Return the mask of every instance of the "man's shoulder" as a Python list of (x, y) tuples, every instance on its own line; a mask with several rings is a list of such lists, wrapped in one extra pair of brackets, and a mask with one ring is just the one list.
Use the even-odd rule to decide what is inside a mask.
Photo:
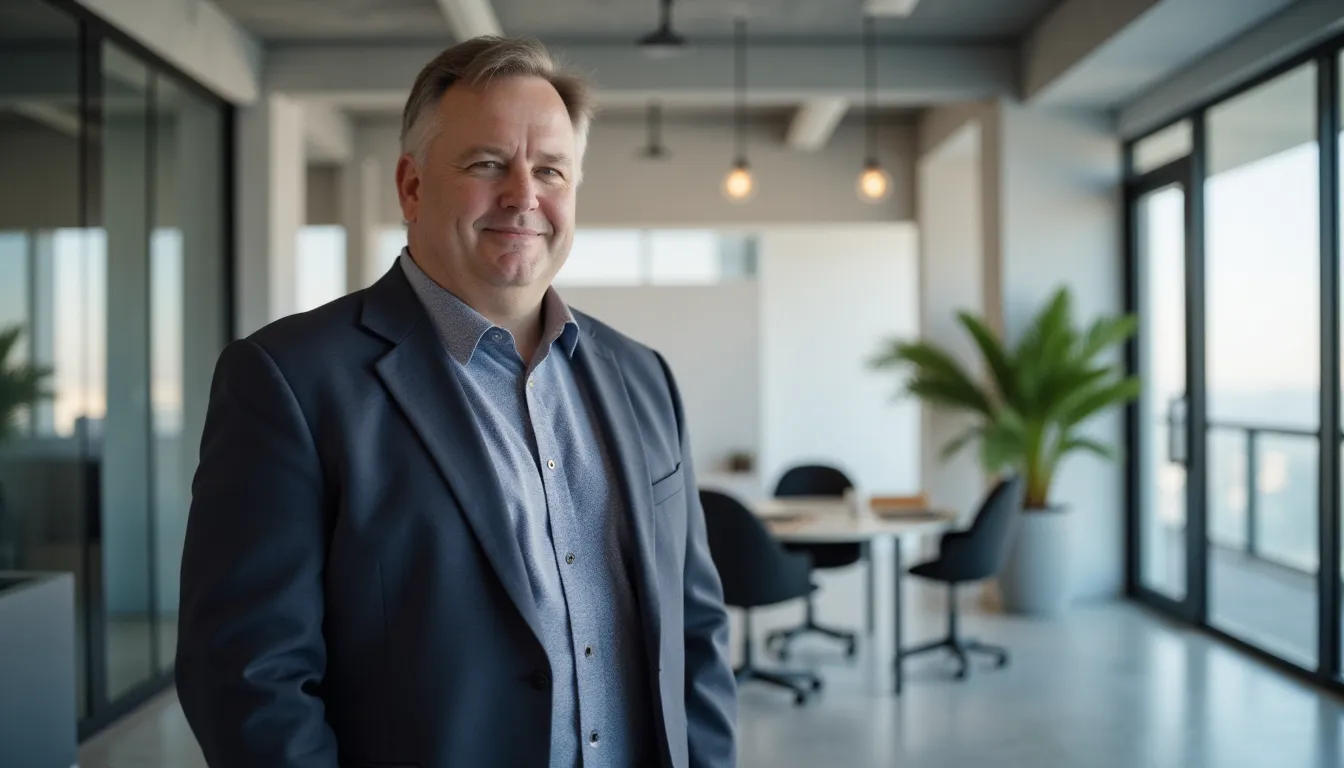
[(361, 317), (365, 291), (359, 290), (308, 311), (296, 313), (271, 322), (247, 336), (246, 340), (261, 348), (287, 373), (306, 368), (325, 368), (353, 357), (361, 357), (360, 348), (373, 342), (371, 336), (362, 326)]
[(571, 306), (571, 311), (582, 333), (598, 343), (601, 348), (609, 351), (621, 362), (633, 362), (657, 366), (660, 359), (659, 353), (649, 346), (632, 338), (602, 321)]

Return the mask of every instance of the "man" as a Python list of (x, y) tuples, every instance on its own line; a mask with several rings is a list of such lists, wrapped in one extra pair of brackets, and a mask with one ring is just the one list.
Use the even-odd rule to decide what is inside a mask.
[(723, 766), (734, 765), (735, 686), (727, 655), (728, 624), (719, 581), (710, 557), (678, 389), (661, 356), (566, 306), (550, 285), (572, 246), (577, 188), (591, 111), (584, 83), (557, 71), (544, 48), (527, 41), (478, 37), (447, 50), (423, 69), (406, 104), (396, 182), (410, 246), (374, 286), (306, 314), (289, 317), (225, 348), (215, 373), (184, 552), (176, 680), (183, 709), (211, 766)]

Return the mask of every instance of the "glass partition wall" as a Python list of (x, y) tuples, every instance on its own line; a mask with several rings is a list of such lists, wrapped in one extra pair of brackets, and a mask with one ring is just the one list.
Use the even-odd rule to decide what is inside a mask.
[(169, 683), (174, 653), (178, 574), (189, 496), (213, 365), (229, 334), (226, 198), (228, 106), (69, 2), (10, 0), (0, 12), (0, 226), (0, 328), (19, 335), (2, 366), (41, 366), (48, 397), (22, 409), (0, 442), (0, 569), (68, 571), (76, 576), (77, 672), (81, 736), (91, 732)]
[(1340, 243), (1344, 204), (1341, 199), (1344, 40), (1334, 40), (1250, 81), (1128, 145), (1126, 153), (1130, 308), (1140, 313), (1142, 327), (1128, 358), (1146, 384), (1143, 396), (1129, 411), (1129, 591), (1142, 601), (1218, 633), (1234, 645), (1342, 691), (1341, 672), (1341, 443)]

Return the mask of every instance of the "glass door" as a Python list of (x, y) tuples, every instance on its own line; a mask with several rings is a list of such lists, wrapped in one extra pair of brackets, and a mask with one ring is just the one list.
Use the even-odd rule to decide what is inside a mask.
[(1143, 320), (1135, 345), (1134, 364), (1145, 386), (1133, 412), (1136, 441), (1133, 456), (1137, 517), (1133, 531), (1137, 547), (1134, 575), (1139, 591), (1181, 613), (1192, 616), (1190, 589), (1190, 519), (1193, 465), (1191, 430), (1190, 350), (1188, 345), (1190, 266), (1190, 204), (1188, 192), (1189, 160), (1182, 158), (1140, 177), (1130, 189), (1134, 262), (1133, 303)]

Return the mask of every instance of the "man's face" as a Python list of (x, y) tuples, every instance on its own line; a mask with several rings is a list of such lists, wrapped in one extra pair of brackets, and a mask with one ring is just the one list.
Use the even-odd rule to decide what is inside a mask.
[(474, 295), (490, 294), (491, 299), (514, 307), (538, 302), (566, 259), (573, 241), (577, 163), (575, 133), (563, 100), (547, 81), (533, 77), (497, 78), (481, 89), (455, 84), (444, 95), (437, 108), (438, 132), (433, 136), (423, 166), (404, 155), (398, 166), (398, 185), (403, 214), (410, 225), (410, 242), (417, 260), (433, 276), (446, 278), (455, 287)]

